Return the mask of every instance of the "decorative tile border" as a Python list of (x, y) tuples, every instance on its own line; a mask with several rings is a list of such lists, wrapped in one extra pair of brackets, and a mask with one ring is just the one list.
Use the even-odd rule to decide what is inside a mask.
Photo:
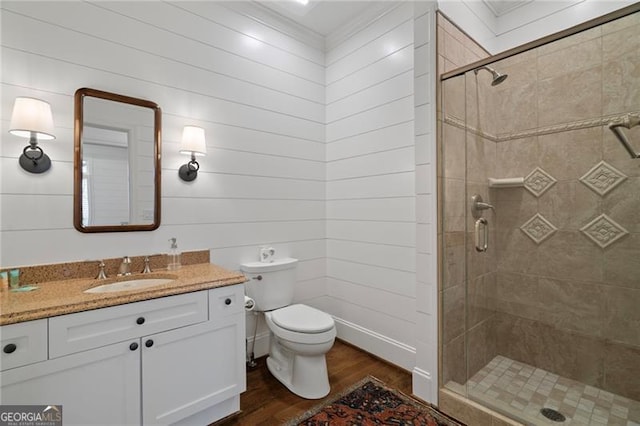
[(535, 196), (539, 197), (556, 183), (558, 181), (556, 179), (539, 167), (536, 167), (524, 180), (524, 184), (525, 188)]
[(495, 135), (490, 134), (482, 130), (477, 129), (467, 125), (463, 120), (457, 117), (444, 114), (444, 122), (496, 142), (500, 142), (537, 136), (588, 128), (605, 126), (612, 122), (622, 122), (629, 114), (634, 115), (640, 114), (639, 110), (625, 113), (608, 115), (596, 118), (581, 120), (549, 126), (508, 133), (502, 133)]
[(597, 164), (583, 176), (580, 179), (580, 181), (601, 196), (603, 196), (612, 190), (626, 179), (627, 176), (604, 161)]
[(554, 233), (556, 232), (557, 228), (541, 215), (538, 213), (530, 219), (524, 224), (520, 228), (523, 232), (537, 244), (541, 243), (548, 238)]
[(597, 244), (602, 248), (605, 248), (612, 244), (616, 241), (628, 234), (627, 230), (605, 214), (602, 214), (580, 229), (581, 232), (591, 240)]

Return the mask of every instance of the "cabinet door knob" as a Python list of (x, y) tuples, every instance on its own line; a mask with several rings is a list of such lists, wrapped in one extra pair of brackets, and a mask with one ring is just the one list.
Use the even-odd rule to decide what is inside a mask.
[(135, 343), (131, 343), (129, 347), (131, 351), (133, 351), (137, 350), (138, 346), (139, 346), (138, 343), (134, 342)]
[(17, 347), (15, 344), (11, 343), (4, 346), (3, 351), (4, 353), (9, 354), (13, 353), (17, 348)]
[(152, 347), (154, 343), (152, 339), (150, 339), (145, 342), (145, 346), (149, 348), (150, 347)]
[(145, 318), (144, 317), (140, 317), (138, 318), (137, 318), (136, 322), (139, 326), (140, 325), (144, 324), (145, 320)]
[(224, 303), (226, 304), (224, 305), (229, 305), (233, 302), (232, 301), (230, 298), (226, 298)]

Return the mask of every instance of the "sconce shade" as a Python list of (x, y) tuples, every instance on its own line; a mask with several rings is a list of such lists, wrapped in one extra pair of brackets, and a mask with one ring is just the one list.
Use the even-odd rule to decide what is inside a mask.
[(38, 99), (26, 97), (17, 97), (15, 100), (10, 125), (10, 133), (20, 137), (30, 138), (34, 136), (38, 139), (47, 140), (56, 139), (53, 133), (54, 129), (52, 114), (50, 104), (44, 101)]
[(195, 160), (195, 156), (202, 156), (206, 155), (206, 145), (204, 129), (196, 126), (184, 126), (183, 133), (179, 153), (190, 155), (191, 157), (191, 161), (181, 166), (178, 171), (179, 177), (184, 181), (188, 182), (196, 180), (199, 168), (199, 163)]
[(192, 126), (184, 126), (181, 143), (179, 151), (183, 154), (202, 156), (206, 155), (206, 149), (205, 132), (203, 128)]
[(38, 174), (46, 172), (51, 166), (51, 160), (38, 145), (38, 139), (45, 140), (55, 139), (53, 132), (54, 128), (52, 114), (50, 104), (44, 101), (38, 99), (27, 97), (17, 97), (15, 100), (9, 130), (11, 134), (29, 139), (29, 145), (24, 148), (22, 154), (19, 158), (19, 164), (26, 172)]

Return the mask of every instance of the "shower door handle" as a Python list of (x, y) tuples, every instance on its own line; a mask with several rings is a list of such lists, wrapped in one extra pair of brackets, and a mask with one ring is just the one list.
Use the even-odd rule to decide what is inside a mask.
[[(488, 224), (487, 220), (483, 218), (478, 218), (475, 223), (475, 248), (477, 252), (486, 252), (488, 248)], [(482, 228), (482, 238), (481, 236), (481, 227)], [(481, 243), (481, 238), (483, 239)]]

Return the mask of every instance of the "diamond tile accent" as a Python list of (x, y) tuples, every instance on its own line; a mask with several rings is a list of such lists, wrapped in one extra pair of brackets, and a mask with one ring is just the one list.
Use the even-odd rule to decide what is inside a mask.
[(558, 181), (550, 175), (541, 168), (537, 167), (524, 179), (525, 188), (535, 196), (539, 197)]
[(584, 184), (597, 193), (602, 196), (609, 192), (625, 180), (628, 177), (604, 161), (602, 161), (596, 165), (583, 176), (580, 179)]
[(605, 248), (626, 235), (628, 231), (605, 214), (602, 214), (580, 229), (585, 235), (601, 247)]
[(539, 244), (552, 235), (557, 229), (557, 228), (542, 216), (538, 213), (519, 228), (530, 238), (537, 244)]

